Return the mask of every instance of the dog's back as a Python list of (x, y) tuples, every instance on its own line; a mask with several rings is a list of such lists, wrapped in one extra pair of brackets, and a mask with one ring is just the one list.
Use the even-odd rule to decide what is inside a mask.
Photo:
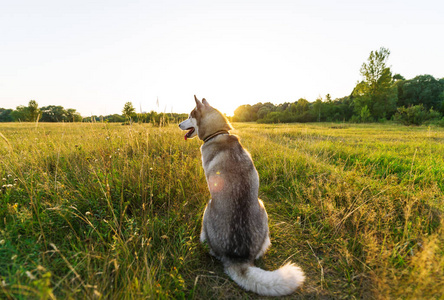
[(216, 256), (220, 257), (222, 261), (251, 261), (257, 256), (268, 233), (267, 214), (258, 201), (259, 178), (249, 153), (242, 147), (237, 136), (233, 135), (219, 135), (201, 147), (203, 166), (212, 198), (207, 208), (203, 226), (207, 236), (207, 241)]

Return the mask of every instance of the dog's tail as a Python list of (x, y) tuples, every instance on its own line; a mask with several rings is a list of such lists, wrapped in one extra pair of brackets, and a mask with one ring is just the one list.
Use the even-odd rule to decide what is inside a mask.
[(232, 263), (225, 265), (225, 271), (233, 280), (247, 291), (251, 291), (263, 296), (282, 296), (291, 294), (303, 283), (305, 276), (302, 270), (297, 266), (291, 263), (289, 263), (274, 271), (266, 271), (256, 267), (247, 263), (241, 264)]

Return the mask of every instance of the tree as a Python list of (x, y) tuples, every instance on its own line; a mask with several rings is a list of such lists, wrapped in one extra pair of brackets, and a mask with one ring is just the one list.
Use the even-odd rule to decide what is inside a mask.
[(382, 46), (378, 51), (371, 51), (367, 63), (363, 63), (361, 67), (360, 72), (366, 82), (368, 83), (371, 90), (376, 90), (377, 86), (376, 84), (382, 75), (385, 70), (387, 69), (386, 65), (386, 61), (390, 55), (390, 51)]
[(40, 115), (40, 110), (36, 101), (34, 100), (30, 100), (28, 104), (29, 120), (29, 121), (34, 122), (36, 122), (38, 119)]
[(57, 122), (68, 121), (67, 118), (67, 111), (61, 106), (50, 105), (48, 106), (42, 107), (41, 110), (42, 115), (40, 121), (45, 122)]
[(375, 91), (373, 98), (373, 115), (378, 119), (385, 119), (389, 118), (396, 112), (397, 94), (397, 89), (393, 83), (392, 76), (390, 69), (386, 67), (383, 71), (377, 83), (378, 87)]
[(234, 121), (243, 122), (247, 122), (256, 121), (257, 119), (257, 111), (254, 106), (248, 105), (241, 105), (234, 111), (234, 115), (233, 119)]
[(275, 110), (282, 112), (286, 111), (287, 109), (291, 107), (291, 103), (287, 102), (285, 102), (277, 105), (277, 109)]
[(442, 93), (444, 93), (444, 86), (441, 82), (430, 75), (419, 75), (412, 79), (403, 81), (398, 87), (398, 105), (407, 107), (409, 106), (418, 105), (422, 104), (426, 110), (433, 108), (436, 109), (444, 109), (441, 104), (444, 99), (441, 98)]
[(320, 96), (313, 104), (313, 109), (315, 114), (317, 118), (317, 122), (320, 122), (321, 120), (321, 113), (323, 106), (322, 98)]
[(14, 111), (12, 109), (8, 109), (0, 108), (0, 122), (13, 122), (14, 120), (11, 113)]
[(135, 108), (134, 108), (132, 103), (130, 102), (129, 102), (125, 103), (122, 113), (126, 118), (128, 120), (131, 122), (132, 117), (135, 115)]
[(395, 74), (394, 76), (393, 74), (393, 79), (394, 81), (405, 80), (405, 78), (400, 74)]
[(16, 108), (16, 110), (11, 113), (12, 118), (16, 121), (25, 122), (36, 122), (40, 114), (40, 110), (38, 109), (38, 105), (36, 101), (34, 100), (30, 100), (28, 104), (28, 106), (25, 106), (21, 105)]
[(390, 117), (396, 110), (396, 105), (397, 99), (396, 88), (393, 83), (392, 74), (390, 68), (385, 65), (390, 53), (388, 49), (381, 47), (378, 51), (371, 51), (367, 62), (361, 66), (360, 73), (363, 78), (363, 80), (357, 84), (352, 94), (355, 108), (355, 113), (359, 114), (366, 105), (369, 110), (371, 115), (377, 119)]
[(30, 118), (29, 111), (28, 107), (26, 107), (22, 105), (16, 107), (16, 111), (15, 109), (11, 114), (11, 115), (14, 120), (14, 121), (25, 122), (29, 121)]
[(297, 102), (295, 109), (296, 114), (300, 115), (309, 110), (309, 102), (305, 99), (304, 98), (300, 98)]
[(116, 114), (115, 114), (108, 116), (105, 118), (111, 122), (124, 122), (125, 120), (125, 118), (120, 115)]
[(258, 109), (257, 115), (258, 119), (262, 119), (266, 117), (266, 115), (275, 110), (275, 105), (269, 102), (265, 103)]
[(81, 115), (75, 110), (77, 109), (67, 109), (66, 112), (66, 120), (69, 122), (82, 122), (83, 119)]

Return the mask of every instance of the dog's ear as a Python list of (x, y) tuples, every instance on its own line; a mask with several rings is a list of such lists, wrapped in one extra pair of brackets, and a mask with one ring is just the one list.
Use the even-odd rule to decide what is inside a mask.
[(202, 100), (202, 104), (206, 106), (210, 106), (208, 102), (204, 97)]
[(197, 98), (195, 94), (194, 96), (196, 104), (196, 106), (198, 109), (203, 106), (202, 102), (200, 102)]

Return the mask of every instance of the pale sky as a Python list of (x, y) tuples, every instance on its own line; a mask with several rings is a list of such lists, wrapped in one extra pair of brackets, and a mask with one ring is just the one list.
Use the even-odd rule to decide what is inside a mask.
[(209, 0), (123, 1), (0, 0), (0, 107), (9, 108), (27, 104), (33, 98), (40, 106), (55, 105), (76, 109), (84, 116), (121, 113), (125, 102), (131, 101), (138, 111), (189, 112), (194, 106), (193, 95), (206, 98), (213, 106), (230, 115), (239, 105), (270, 101), (274, 103), (293, 102), (302, 97), (310, 101), (330, 93), (333, 99), (349, 95), (360, 78), (359, 70), (371, 51), (386, 46), (391, 52), (388, 62), (394, 73), (399, 73), (408, 79), (423, 74), (430, 74), (437, 78), (444, 78), (444, 0), (373, 0), (369, 1), (349, 0), (260, 1), (236, 0), (213, 1)]

